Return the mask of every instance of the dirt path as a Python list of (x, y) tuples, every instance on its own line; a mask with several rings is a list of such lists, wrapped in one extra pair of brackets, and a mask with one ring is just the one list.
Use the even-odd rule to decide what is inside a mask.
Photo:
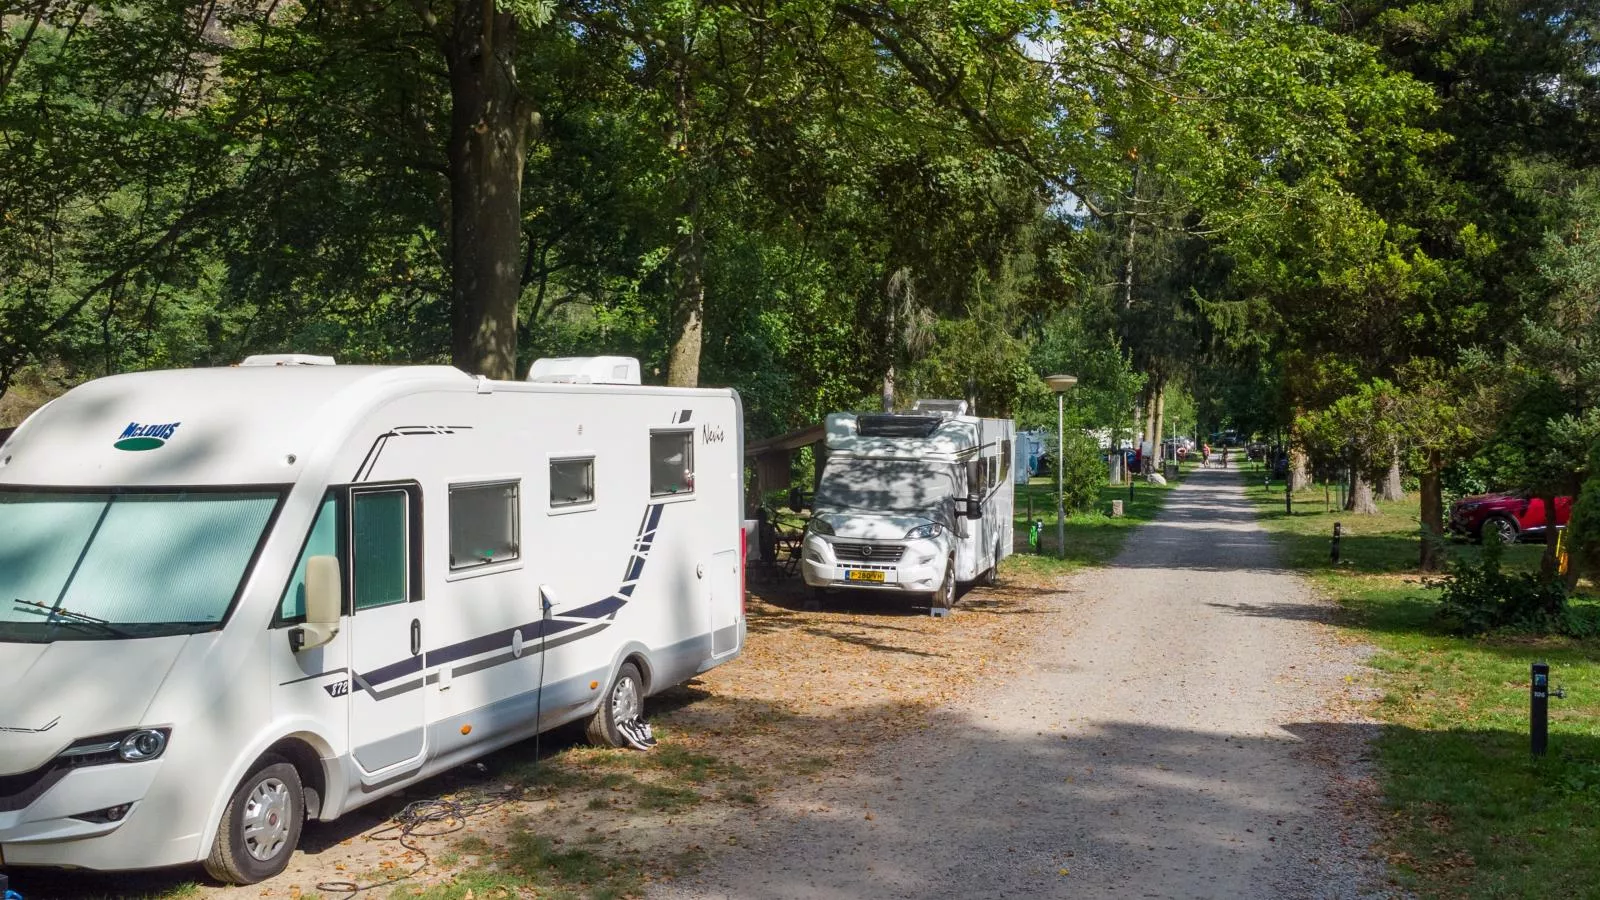
[(1351, 679), (1362, 651), (1339, 643), (1323, 619), (1327, 611), (1297, 576), (1279, 569), (1269, 538), (1257, 527), (1234, 472), (1198, 471), (1174, 494), (1159, 520), (1138, 530), (1112, 567), (1079, 575), (1051, 605), (1061, 630), (1037, 636), (1030, 664), (935, 711), (926, 730), (876, 746), (868, 757), (827, 779), (776, 792), (737, 845), (722, 849), (699, 875), (655, 888), (657, 898), (1062, 897), (1383, 897), (1382, 869), (1365, 856), (1370, 786), (1359, 763), (1367, 727), (1350, 710)]

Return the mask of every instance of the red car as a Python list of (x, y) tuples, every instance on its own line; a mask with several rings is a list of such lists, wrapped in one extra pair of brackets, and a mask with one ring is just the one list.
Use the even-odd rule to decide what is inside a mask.
[[(1487, 538), (1511, 545), (1524, 536), (1544, 534), (1548, 524), (1544, 499), (1521, 493), (1496, 493), (1462, 498), (1451, 506), (1448, 528), (1455, 534), (1479, 542)], [(1561, 528), (1568, 524), (1572, 502), (1572, 497), (1556, 497), (1556, 527)]]

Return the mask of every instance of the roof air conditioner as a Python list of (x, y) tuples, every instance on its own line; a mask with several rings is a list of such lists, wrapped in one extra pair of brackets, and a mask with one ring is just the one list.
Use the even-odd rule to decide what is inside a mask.
[(248, 356), (239, 365), (246, 367), (323, 366), (331, 366), (336, 365), (335, 357), (318, 355), (290, 353), (291, 354), (264, 354)]
[(534, 362), (527, 377), (527, 381), (544, 383), (641, 385), (640, 367), (636, 358), (616, 356), (589, 357), (545, 358)]

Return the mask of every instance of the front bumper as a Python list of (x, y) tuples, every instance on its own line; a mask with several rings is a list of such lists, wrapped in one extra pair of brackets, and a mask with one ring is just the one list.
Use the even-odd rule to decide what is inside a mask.
[[(807, 536), (803, 546), (802, 575), (808, 586), (817, 587), (896, 591), (904, 593), (933, 594), (942, 583), (947, 556), (945, 549), (936, 540), (890, 541), (867, 541), (847, 538), (835, 539), (812, 534)], [(835, 543), (851, 546), (869, 545), (876, 551), (864, 560), (858, 553), (854, 557), (836, 552)]]
[[(0, 807), (0, 866), (50, 866), (112, 871), (154, 868), (197, 861), (202, 844), (197, 820), (204, 815), (204, 789), (186, 768), (166, 756), (146, 762), (95, 765), (69, 769), (44, 789)], [(125, 805), (129, 807), (117, 821), (96, 821), (78, 817)], [(22, 808), (2, 809), (6, 805)]]

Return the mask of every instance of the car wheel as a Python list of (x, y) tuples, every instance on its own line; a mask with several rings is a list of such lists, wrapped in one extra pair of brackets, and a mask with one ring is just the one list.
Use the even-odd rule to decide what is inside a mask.
[(1516, 522), (1507, 516), (1493, 516), (1486, 520), (1481, 528), (1485, 540), (1493, 540), (1506, 545), (1515, 544), (1519, 536), (1519, 528)]
[(208, 873), (219, 881), (235, 884), (251, 884), (273, 877), (284, 870), (298, 843), (304, 820), (304, 794), (302, 782), (294, 766), (279, 756), (266, 756), (259, 761), (254, 771), (241, 782), (225, 810), (210, 854), (204, 864)]
[(590, 718), (586, 730), (589, 741), (597, 746), (620, 748), (629, 745), (619, 728), (620, 724), (641, 716), (643, 711), (643, 683), (638, 667), (629, 661), (622, 666), (596, 712)]
[(932, 602), (935, 607), (947, 610), (953, 608), (956, 598), (955, 557), (951, 556), (947, 561), (946, 571), (940, 587), (932, 597)]

